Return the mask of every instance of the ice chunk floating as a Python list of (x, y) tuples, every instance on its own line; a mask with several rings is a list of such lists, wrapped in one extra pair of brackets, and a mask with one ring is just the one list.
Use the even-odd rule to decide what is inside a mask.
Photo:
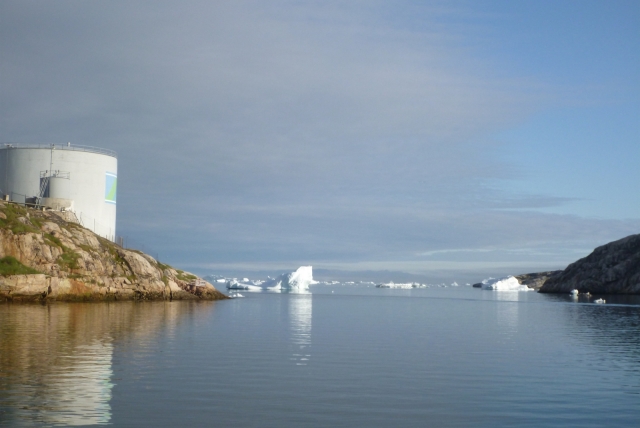
[(527, 291), (531, 290), (525, 285), (520, 284), (518, 280), (513, 276), (509, 276), (507, 277), (495, 279), (495, 278), (486, 279), (482, 281), (482, 289), (486, 290), (507, 291)]
[(309, 285), (317, 283), (317, 282), (313, 280), (312, 270), (312, 266), (301, 266), (294, 272), (283, 274), (274, 279), (267, 281), (263, 284), (263, 287), (270, 291), (305, 291), (309, 289)]
[(227, 281), (226, 288), (230, 290), (237, 290), (258, 291), (262, 291), (262, 287), (256, 285), (244, 283), (241, 283), (234, 279)]

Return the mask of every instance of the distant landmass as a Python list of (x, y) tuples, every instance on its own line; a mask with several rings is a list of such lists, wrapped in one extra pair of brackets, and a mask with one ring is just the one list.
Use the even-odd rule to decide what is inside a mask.
[(119, 300), (173, 300), (196, 299), (216, 300), (228, 298), (210, 284), (193, 274), (175, 269), (137, 250), (125, 249), (83, 227), (73, 220), (73, 214), (69, 212), (38, 210), (0, 201), (0, 301), (41, 301), (60, 300), (64, 301)]
[(640, 294), (640, 233), (607, 244), (597, 248), (589, 255), (571, 264), (564, 270), (548, 278), (540, 288), (540, 292), (547, 293), (567, 293), (575, 289), (582, 293), (589, 292), (593, 294)]
[[(520, 283), (543, 293), (570, 293), (573, 289), (581, 293), (602, 294), (640, 294), (640, 234), (635, 234), (609, 243), (597, 248), (589, 255), (571, 264), (564, 270), (524, 274), (515, 277)], [(483, 283), (476, 283), (473, 287), (481, 287)]]

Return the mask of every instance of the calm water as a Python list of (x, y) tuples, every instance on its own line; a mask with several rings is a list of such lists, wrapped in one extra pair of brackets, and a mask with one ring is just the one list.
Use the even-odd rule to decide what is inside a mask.
[(185, 302), (0, 305), (0, 426), (112, 424), (118, 426), (322, 427), (577, 426), (640, 426), (640, 306), (632, 300), (618, 299), (619, 304), (598, 305), (572, 302), (569, 296), (551, 296), (534, 293), (492, 292), (465, 287), (406, 290), (375, 289), (362, 286), (314, 286), (311, 294), (242, 293), (247, 297), (223, 302)]

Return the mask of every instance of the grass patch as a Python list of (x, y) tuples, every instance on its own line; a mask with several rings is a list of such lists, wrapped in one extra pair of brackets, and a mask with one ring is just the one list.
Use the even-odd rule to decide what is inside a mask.
[(84, 244), (78, 244), (79, 247), (85, 251), (85, 252), (90, 253), (96, 250), (92, 247), (88, 245)]
[(63, 246), (63, 253), (58, 257), (57, 262), (60, 267), (69, 270), (77, 269), (79, 267), (77, 262), (80, 256), (76, 253)]
[(170, 265), (164, 264), (158, 261), (157, 262), (157, 267), (163, 271), (163, 272), (168, 269), (172, 269), (172, 267)]
[(50, 234), (44, 234), (43, 237), (46, 242), (51, 246), (56, 246), (64, 250), (64, 248), (65, 248), (60, 239), (56, 237), (49, 233)]
[(0, 275), (4, 276), (11, 275), (39, 274), (40, 272), (36, 270), (24, 265), (18, 260), (11, 256), (6, 256), (0, 259)]
[[(10, 229), (14, 234), (35, 233), (39, 233), (40, 229), (33, 226), (32, 220), (27, 217), (28, 212), (26, 208), (13, 204), (7, 204), (1, 211), (6, 215), (6, 219), (0, 219), (0, 227)], [(18, 220), (21, 217), (27, 218), (27, 225)]]
[(184, 273), (184, 271), (177, 271), (178, 274), (176, 275), (177, 279), (184, 281), (189, 281), (197, 279), (197, 276), (189, 274)]
[(59, 247), (62, 251), (62, 253), (55, 262), (63, 269), (69, 270), (78, 269), (78, 260), (81, 256), (75, 252), (64, 245), (63, 245), (60, 239), (56, 237), (49, 233), (50, 234), (44, 234), (43, 238), (48, 245)]
[(39, 218), (33, 217), (29, 219), (33, 225), (39, 229), (42, 229), (43, 224), (41, 219)]

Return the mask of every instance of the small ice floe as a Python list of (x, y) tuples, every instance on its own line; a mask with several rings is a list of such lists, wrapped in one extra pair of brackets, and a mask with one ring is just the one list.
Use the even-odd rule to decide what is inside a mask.
[(380, 283), (374, 286), (377, 288), (384, 288), (401, 289), (424, 288), (427, 286), (419, 283), (399, 283), (389, 282), (387, 283)]
[(577, 296), (579, 293), (580, 292), (576, 289), (572, 289), (574, 290), (571, 290), (570, 294), (573, 296)]
[(597, 304), (605, 304), (606, 302), (607, 301), (601, 298), (598, 299), (594, 300), (594, 303)]
[(236, 292), (234, 293), (230, 293), (229, 296), (231, 298), (241, 298), (245, 296), (240, 293)]

